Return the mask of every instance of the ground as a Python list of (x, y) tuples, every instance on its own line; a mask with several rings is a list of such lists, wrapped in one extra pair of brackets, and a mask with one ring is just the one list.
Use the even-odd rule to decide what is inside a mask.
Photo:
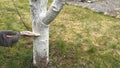
[[(119, 68), (120, 66), (120, 40), (120, 19), (116, 19), (116, 18), (105, 15), (102, 13), (97, 13), (86, 8), (70, 5), (65, 5), (64, 7), (57, 18), (51, 23), (50, 28), (50, 64), (51, 68)], [(21, 37), (21, 38), (17, 44), (16, 44), (12, 47), (7, 48), (3, 47), (0, 47), (0, 68), (33, 68), (32, 63), (32, 55), (33, 57), (32, 48), (32, 38), (24, 37), (26, 38)], [(21, 31), (26, 30), (22, 23), (21, 22), (19, 17), (11, 1), (4, 0), (0, 0), (0, 30), (8, 30)], [(21, 15), (26, 24), (30, 29), (31, 31), (31, 17), (30, 13), (29, 2), (25, 0), (23, 1), (19, 0), (15, 0), (16, 4), (18, 9), (19, 9)]]
[(101, 12), (105, 14), (106, 15), (115, 16), (113, 17), (120, 18), (120, 0), (88, 0), (85, 2), (81, 2), (78, 0), (68, 0), (68, 4), (71, 4), (84, 7), (84, 8), (88, 8), (92, 10), (97, 12)]

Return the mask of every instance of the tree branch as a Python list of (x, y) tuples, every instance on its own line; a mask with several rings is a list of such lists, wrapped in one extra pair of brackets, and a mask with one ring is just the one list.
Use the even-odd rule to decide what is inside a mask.
[(30, 5), (32, 17), (33, 21), (35, 19), (39, 19), (45, 16), (46, 14), (47, 8), (46, 8), (48, 0), (30, 0)]
[(54, 20), (55, 18), (59, 13), (63, 7), (65, 3), (65, 0), (54, 0), (47, 12), (46, 15), (42, 20), (43, 23), (47, 25), (51, 23), (50, 22)]

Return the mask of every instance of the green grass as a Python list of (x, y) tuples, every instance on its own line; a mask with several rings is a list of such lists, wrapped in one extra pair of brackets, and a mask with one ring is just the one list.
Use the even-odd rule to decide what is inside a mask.
[[(50, 28), (50, 64), (52, 68), (119, 68), (120, 66), (120, 19), (116, 19), (116, 18), (104, 15), (100, 13), (97, 13), (81, 7), (78, 7), (70, 5), (65, 5), (63, 9), (57, 18), (51, 23)], [(11, 48), (0, 47), (0, 68), (33, 68), (32, 63), (32, 55), (33, 57), (32, 48), (32, 39), (31, 37), (29, 41), (28, 39), (30, 38), (21, 38), (20, 41)], [(26, 30), (22, 23), (21, 23), (20, 19), (15, 10), (14, 6), (13, 6), (11, 1), (3, 0), (1, 1), (0, 2), (0, 30), (10, 30), (21, 31)], [(25, 0), (24, 1), (18, 0), (16, 0), (17, 8), (18, 8), (23, 19), (27, 25), (31, 28), (31, 21), (29, 9), (29, 2)]]

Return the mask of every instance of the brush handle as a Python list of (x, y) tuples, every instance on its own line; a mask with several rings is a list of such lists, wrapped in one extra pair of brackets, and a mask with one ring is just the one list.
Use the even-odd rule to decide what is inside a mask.
[(40, 34), (29, 31), (21, 31), (20, 34), (22, 36), (35, 37), (40, 36)]

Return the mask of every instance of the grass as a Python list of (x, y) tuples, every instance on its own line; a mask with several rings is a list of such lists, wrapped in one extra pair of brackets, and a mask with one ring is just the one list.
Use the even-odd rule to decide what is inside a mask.
[[(104, 15), (103, 14), (94, 12), (84, 8), (70, 5), (65, 5), (63, 9), (57, 18), (51, 23), (50, 28), (50, 64), (52, 68), (119, 68), (120, 66), (120, 40), (120, 19), (116, 19), (116, 18)], [(32, 38), (29, 40), (27, 41), (25, 40), (30, 38), (21, 38), (19, 42), (14, 46), (9, 48), (0, 47), (0, 68), (33, 68), (32, 63)], [(0, 30), (10, 30), (21, 31), (25, 30), (25, 28), (21, 22), (19, 17), (17, 14), (11, 1), (3, 0), (1, 1), (0, 2)], [(29, 2), (25, 0), (25, 1), (16, 0), (17, 7), (19, 10), (26, 24), (31, 28), (31, 22), (29, 10)]]

